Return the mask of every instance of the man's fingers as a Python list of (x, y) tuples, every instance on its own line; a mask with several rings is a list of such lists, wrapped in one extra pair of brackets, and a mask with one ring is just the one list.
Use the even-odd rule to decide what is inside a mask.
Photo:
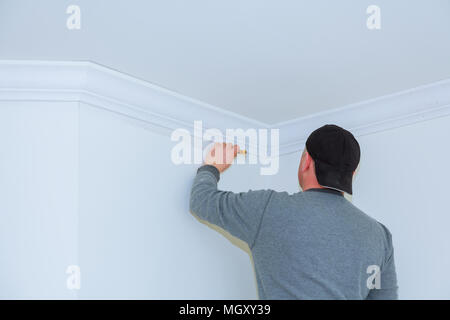
[(205, 162), (205, 164), (212, 165), (216, 167), (221, 173), (231, 166), (233, 162), (235, 157), (236, 157), (240, 150), (239, 146), (232, 143), (224, 143), (216, 142), (211, 148), (208, 152)]
[(213, 158), (215, 163), (220, 164), (227, 164), (232, 162), (233, 158), (235, 158), (239, 152), (241, 148), (237, 145), (233, 145), (232, 143), (224, 143), (216, 142), (210, 150), (209, 152), (209, 156), (210, 156), (212, 160)]

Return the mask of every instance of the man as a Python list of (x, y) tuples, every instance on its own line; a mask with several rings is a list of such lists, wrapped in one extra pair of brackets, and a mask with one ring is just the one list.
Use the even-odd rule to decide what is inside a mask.
[(216, 144), (206, 157), (205, 164), (198, 169), (191, 192), (190, 210), (201, 218), (219, 226), (248, 243), (252, 252), (260, 299), (397, 299), (397, 284), (391, 234), (387, 228), (357, 208), (343, 196), (344, 192), (352, 195), (352, 178), (360, 159), (360, 146), (350, 132), (334, 125), (325, 125), (312, 133), (307, 140), (298, 171), (298, 179), (303, 192), (292, 194), (270, 190), (251, 191), (240, 193), (220, 191), (216, 187), (221, 173), (230, 166), (240, 148), (229, 144)]

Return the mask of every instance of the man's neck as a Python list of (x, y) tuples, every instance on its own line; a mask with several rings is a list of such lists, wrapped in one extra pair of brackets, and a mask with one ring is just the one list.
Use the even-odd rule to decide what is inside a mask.
[(310, 189), (327, 189), (318, 184), (310, 184), (301, 189), (304, 191), (306, 191)]
[(343, 195), (344, 195), (344, 192), (342, 192), (339, 190), (324, 187), (318, 184), (311, 184), (304, 188), (302, 188), (303, 193), (304, 192), (310, 190), (319, 189), (323, 189), (332, 190), (338, 192)]

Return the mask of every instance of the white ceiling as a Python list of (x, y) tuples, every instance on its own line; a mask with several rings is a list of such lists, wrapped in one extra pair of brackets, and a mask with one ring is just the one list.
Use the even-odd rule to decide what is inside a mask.
[[(269, 124), (280, 122), (388, 94), (444, 79), (450, 78), (450, 0), (379, 0), (375, 1), (335, 0), (322, 1), (204, 0), (115, 1), (105, 0), (52, 1), (48, 0), (0, 0), (0, 59), (89, 60), (102, 64), (188, 96)], [(66, 27), (66, 7), (71, 4), (78, 4), (81, 9), (81, 30), (69, 31)], [(381, 9), (381, 30), (368, 30), (366, 26), (366, 7), (376, 3)]]

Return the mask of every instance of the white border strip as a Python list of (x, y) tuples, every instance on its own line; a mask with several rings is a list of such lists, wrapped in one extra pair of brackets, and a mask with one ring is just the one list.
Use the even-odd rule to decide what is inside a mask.
[(150, 83), (89, 61), (56, 61), (0, 60), (0, 101), (69, 101), (82, 102), (140, 120), (162, 129), (169, 134), (176, 128), (185, 128), (192, 131), (194, 120), (202, 120), (204, 129), (217, 128), (224, 132), (226, 128), (280, 128), (280, 155), (301, 151), (308, 136), (313, 130), (327, 123), (334, 123), (352, 131), (357, 137), (439, 117), (450, 115), (450, 79), (444, 80), (415, 88), (296, 119), (271, 125), (204, 103)]

